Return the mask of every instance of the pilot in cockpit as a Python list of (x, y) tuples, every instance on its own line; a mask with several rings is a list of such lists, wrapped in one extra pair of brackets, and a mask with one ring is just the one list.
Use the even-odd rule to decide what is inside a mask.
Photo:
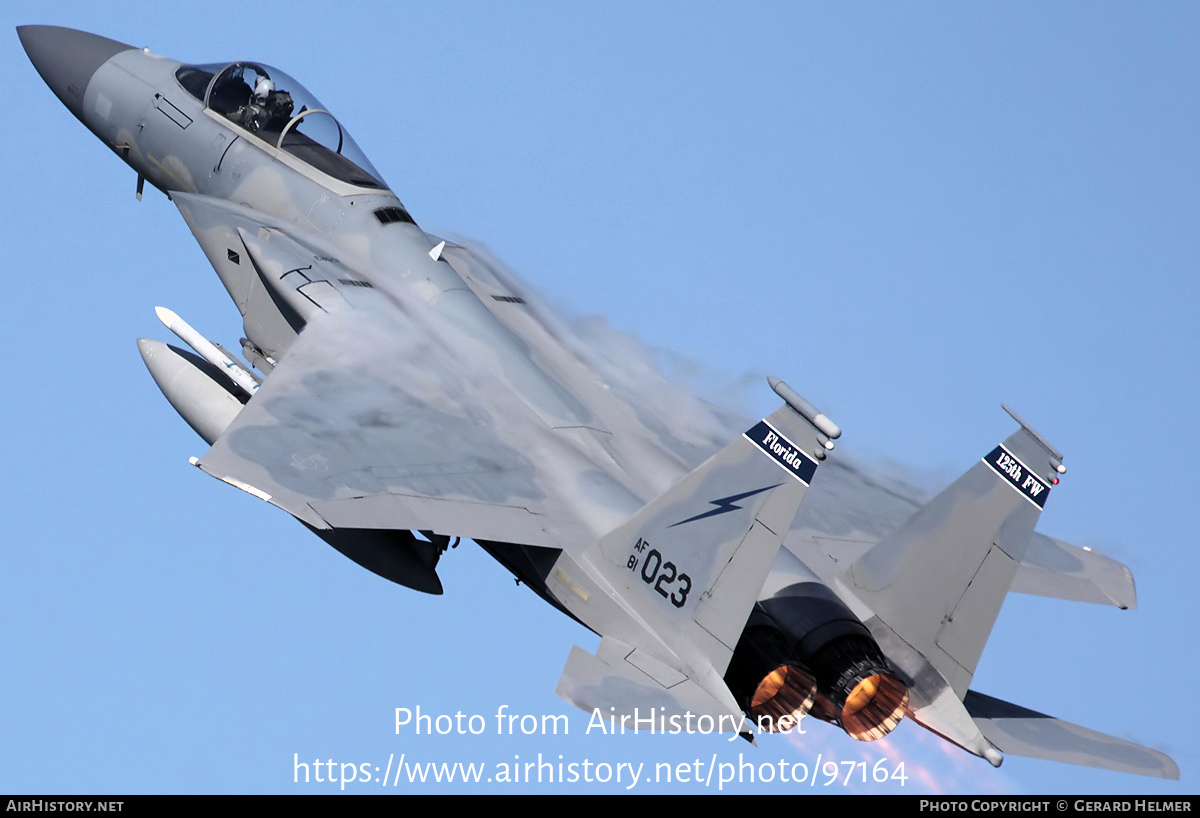
[(291, 95), (287, 91), (277, 90), (272, 80), (267, 75), (260, 75), (256, 83), (250, 100), (242, 109), (237, 117), (240, 124), (251, 132), (256, 133), (262, 130), (273, 132), (281, 131), (291, 117), (294, 105)]
[(257, 81), (254, 91), (254, 101), (260, 105), (264, 106), (271, 93), (275, 91), (275, 86), (273, 81), (267, 76), (260, 76)]

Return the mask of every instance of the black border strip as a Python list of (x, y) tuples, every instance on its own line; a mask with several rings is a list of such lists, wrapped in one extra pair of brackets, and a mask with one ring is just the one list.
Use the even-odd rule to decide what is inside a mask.
[(777, 463), (782, 468), (806, 486), (810, 485), (818, 464), (815, 460), (770, 425), (766, 420), (762, 420), (743, 435)]

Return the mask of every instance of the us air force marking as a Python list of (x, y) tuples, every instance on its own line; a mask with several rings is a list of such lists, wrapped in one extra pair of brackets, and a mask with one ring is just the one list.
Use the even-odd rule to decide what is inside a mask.
[(1050, 490), (1049, 486), (1031, 470), (1009, 452), (1001, 444), (983, 459), (994, 471), (1009, 482), (1021, 495), (1040, 509), (1043, 509)]
[(744, 437), (757, 446), (790, 474), (806, 486), (810, 483), (818, 465), (816, 461), (805, 453), (766, 422), (762, 420), (750, 430), (744, 433)]

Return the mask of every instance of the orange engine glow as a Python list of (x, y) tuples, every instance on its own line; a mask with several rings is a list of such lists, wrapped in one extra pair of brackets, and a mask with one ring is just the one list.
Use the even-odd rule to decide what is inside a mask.
[(782, 665), (767, 675), (757, 686), (752, 697), (749, 713), (760, 729), (766, 732), (779, 732), (787, 730), (799, 723), (812, 707), (816, 691), (816, 680), (808, 673), (800, 668), (790, 665)]
[(876, 674), (860, 681), (847, 697), (839, 720), (846, 733), (856, 740), (873, 741), (883, 737), (893, 730), (902, 720), (909, 697), (907, 687), (899, 680), (890, 674)]

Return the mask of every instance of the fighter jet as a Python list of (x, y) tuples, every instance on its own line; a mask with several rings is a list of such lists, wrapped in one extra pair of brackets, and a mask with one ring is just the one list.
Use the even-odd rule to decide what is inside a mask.
[[(878, 740), (907, 718), (997, 767), (1007, 753), (1174, 779), (1179, 768), (1163, 754), (973, 691), (973, 673), (1008, 591), (1133, 607), (1133, 578), (1121, 564), (1034, 531), (1040, 514), (1065, 471), (1061, 454), (1013, 412), (1016, 430), (928, 503), (912, 508), (835, 461), (840, 428), (786, 383), (770, 378), (780, 408), (727, 440), (717, 411), (683, 400), (671, 412), (641, 399), (638, 379), (607, 369), (595, 353), (573, 342), (553, 316), (486, 254), (424, 232), (332, 113), (285, 72), (258, 62), (187, 64), (101, 36), (51, 26), (23, 26), (18, 35), (34, 66), (63, 104), (134, 171), (139, 199), (148, 180), (177, 207), (243, 317), (242, 360), (163, 307), (158, 317), (194, 351), (141, 338), (141, 356), (166, 399), (211, 447), (195, 467), (284, 511), (343, 554), (378, 575), (421, 592), (441, 593), (437, 563), (459, 539), (472, 539), (544, 600), (602, 636), (597, 652), (572, 648), (556, 690), (563, 700), (630, 728), (695, 726), (748, 737), (789, 730), (805, 717), (834, 724), (856, 740)], [(810, 485), (824, 479), (828, 488), (803, 506)]]

